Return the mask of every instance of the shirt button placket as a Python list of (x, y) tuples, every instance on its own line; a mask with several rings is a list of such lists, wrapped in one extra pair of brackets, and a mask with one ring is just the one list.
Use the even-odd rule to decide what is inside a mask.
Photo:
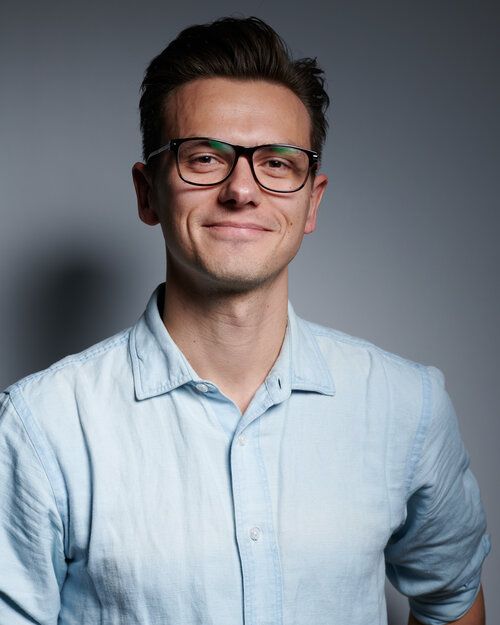
[(259, 424), (255, 421), (248, 425), (244, 433), (239, 434), (233, 444), (231, 451), (231, 472), (237, 539), (243, 576), (245, 625), (282, 625), (282, 598), (281, 577), (279, 572), (278, 549), (272, 528), (271, 505), (268, 497), (269, 490), (265, 473), (262, 466), (261, 451), (255, 441), (254, 433)]

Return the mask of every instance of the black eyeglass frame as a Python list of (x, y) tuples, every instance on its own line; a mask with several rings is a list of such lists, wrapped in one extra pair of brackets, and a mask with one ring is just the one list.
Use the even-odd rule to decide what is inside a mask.
[[(159, 148), (151, 152), (145, 160), (148, 165), (151, 158), (165, 151), (170, 151), (174, 153), (176, 158), (176, 166), (179, 177), (188, 184), (202, 187), (215, 186), (224, 182), (230, 177), (235, 168), (240, 156), (244, 156), (249, 162), (253, 177), (259, 186), (274, 193), (293, 193), (302, 189), (305, 185), (313, 168), (319, 164), (319, 157), (318, 153), (312, 150), (289, 144), (266, 144), (250, 147), (232, 144), (218, 139), (207, 137), (188, 137), (172, 139)], [(181, 174), (178, 157), (178, 151), (182, 143), (193, 140), (204, 141), (215, 141), (222, 144), (230, 146), (235, 152), (235, 159), (227, 175), (220, 181), (213, 183), (198, 183), (187, 180)], [(254, 152), (259, 149), (268, 147), (291, 148), (301, 151), (306, 154), (309, 160), (309, 165), (307, 174), (302, 184), (294, 190), (278, 190), (269, 188), (260, 182), (254, 170), (253, 157)]]

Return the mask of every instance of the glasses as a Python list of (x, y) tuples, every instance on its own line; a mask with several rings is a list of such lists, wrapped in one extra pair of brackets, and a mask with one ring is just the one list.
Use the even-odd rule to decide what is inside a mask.
[(175, 154), (178, 174), (184, 182), (198, 186), (211, 186), (219, 184), (226, 180), (232, 173), (240, 156), (247, 158), (254, 178), (261, 187), (272, 192), (287, 193), (295, 192), (304, 187), (312, 168), (317, 166), (319, 157), (314, 151), (286, 144), (270, 144), (251, 147), (236, 145), (210, 138), (196, 137), (192, 138), (173, 139), (147, 156), (146, 164), (155, 156), (165, 151), (170, 151)]

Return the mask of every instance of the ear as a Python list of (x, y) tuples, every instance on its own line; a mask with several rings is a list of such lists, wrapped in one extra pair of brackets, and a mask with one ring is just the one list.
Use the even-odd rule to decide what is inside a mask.
[(160, 222), (156, 211), (153, 206), (152, 198), (153, 194), (153, 186), (151, 174), (144, 163), (136, 162), (132, 168), (132, 175), (137, 198), (138, 213), (141, 220), (148, 225), (154, 226)]
[(315, 230), (320, 203), (328, 182), (327, 176), (323, 174), (318, 174), (314, 177), (309, 200), (309, 207), (303, 234), (310, 234)]

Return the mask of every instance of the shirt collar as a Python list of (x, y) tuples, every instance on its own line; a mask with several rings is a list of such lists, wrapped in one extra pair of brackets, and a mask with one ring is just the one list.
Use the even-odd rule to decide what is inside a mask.
[[(164, 291), (163, 283), (153, 293), (147, 305), (145, 312), (131, 330), (129, 343), (136, 397), (140, 400), (166, 393), (186, 383), (200, 381), (196, 373), (168, 333), (161, 317), (158, 302), (162, 299)], [(280, 354), (266, 380), (266, 385), (271, 395), (278, 401), (284, 399), (294, 390), (310, 391), (330, 395), (335, 394), (335, 387), (328, 368), (309, 324), (297, 316), (289, 302), (288, 307), (288, 323), (284, 341)]]

